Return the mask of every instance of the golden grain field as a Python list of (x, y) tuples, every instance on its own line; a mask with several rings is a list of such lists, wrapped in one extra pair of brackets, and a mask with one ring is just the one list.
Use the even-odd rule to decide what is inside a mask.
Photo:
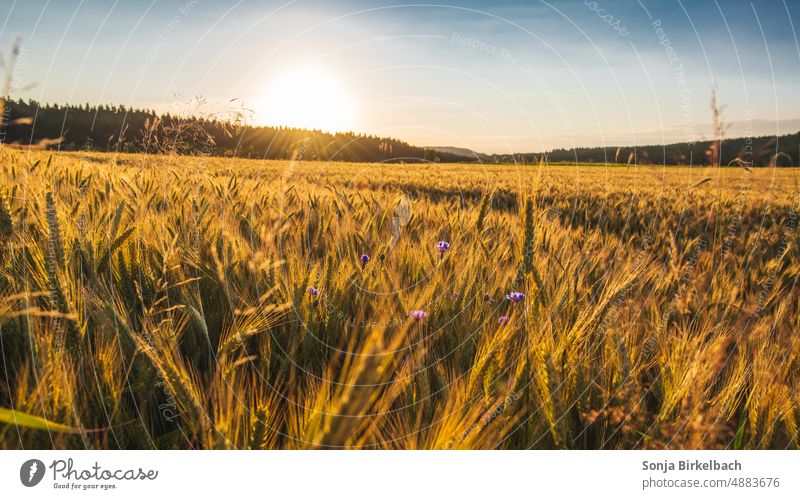
[(464, 449), (799, 448), (800, 390), (798, 203), (798, 170), (621, 166), (359, 164), (0, 150), (0, 358), (0, 448), (272, 449), (277, 448)]

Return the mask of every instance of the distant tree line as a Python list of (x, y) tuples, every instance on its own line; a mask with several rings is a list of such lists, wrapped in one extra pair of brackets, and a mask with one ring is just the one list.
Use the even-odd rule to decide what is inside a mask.
[(50, 149), (134, 152), (167, 152), (267, 159), (297, 159), (360, 162), (445, 162), (465, 161), (462, 157), (411, 145), (400, 140), (351, 132), (335, 133), (293, 128), (242, 125), (233, 123), (225, 117), (159, 115), (152, 110), (103, 105), (73, 105), (41, 104), (33, 100), (7, 99), (0, 142), (11, 144), (32, 145), (44, 143)]
[[(400, 140), (351, 132), (335, 133), (292, 128), (245, 125), (230, 116), (176, 116), (167, 113), (160, 115), (151, 110), (108, 105), (73, 105), (41, 104), (33, 100), (7, 99), (0, 126), (0, 143), (31, 145), (41, 144), (52, 149), (192, 154), (268, 159), (296, 159), (356, 162), (476, 162), (476, 158), (411, 145)], [(584, 147), (572, 149), (556, 149), (548, 152), (507, 155), (479, 155), (481, 162), (509, 163), (536, 163), (541, 162), (642, 164), (695, 165), (743, 163), (750, 166), (778, 165), (783, 166), (797, 165), (800, 158), (800, 133), (776, 137), (739, 138), (635, 147)]]
[[(797, 166), (800, 159), (800, 131), (799, 133), (775, 137), (733, 138), (715, 141), (711, 140), (692, 143), (676, 143), (665, 145), (652, 145), (632, 147), (584, 147), (572, 149), (556, 149), (546, 153), (533, 153), (510, 155), (491, 155), (485, 161), (500, 162), (537, 163), (544, 158), (548, 162), (586, 163), (693, 165), (703, 165), (716, 164), (720, 165), (741, 164), (748, 166), (767, 166), (773, 164), (780, 166)], [(716, 157), (716, 147), (720, 152)]]

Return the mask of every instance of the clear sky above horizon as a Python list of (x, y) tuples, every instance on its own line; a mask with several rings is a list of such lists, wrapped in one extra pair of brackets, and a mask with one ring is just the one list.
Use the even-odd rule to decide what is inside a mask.
[(483, 152), (504, 153), (600, 145), (646, 145), (700, 139), (711, 135), (710, 90), (715, 84), (730, 136), (776, 135), (800, 131), (800, 101), (797, 97), (800, 53), (796, 30), (800, 28), (800, 4), (786, 0), (739, 1), (707, 0), (638, 0), (463, 1), (438, 4), (356, 0), (233, 1), (187, 0), (7, 0), (0, 5), (0, 46), (5, 56), (15, 37), (21, 37), (23, 50), (14, 74), (15, 97), (62, 103), (110, 103), (172, 111), (190, 96), (203, 95), (212, 109), (237, 98), (253, 111), (255, 124), (296, 124), (318, 112), (326, 119), (311, 124), (399, 138), (417, 145), (464, 147)]

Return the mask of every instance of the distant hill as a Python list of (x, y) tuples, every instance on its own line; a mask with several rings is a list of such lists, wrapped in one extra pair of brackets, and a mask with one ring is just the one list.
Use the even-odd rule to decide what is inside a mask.
[(437, 152), (442, 153), (459, 156), (473, 160), (481, 158), (485, 158), (489, 156), (482, 153), (476, 152), (470, 149), (466, 148), (455, 147), (445, 146), (436, 146), (427, 148)]

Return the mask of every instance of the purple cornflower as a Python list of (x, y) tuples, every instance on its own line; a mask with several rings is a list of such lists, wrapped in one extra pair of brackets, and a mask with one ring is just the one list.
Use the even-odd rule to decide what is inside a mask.
[(507, 294), (506, 298), (512, 302), (517, 303), (521, 302), (524, 298), (524, 294), (520, 292), (514, 291)]
[(369, 261), (370, 260), (370, 256), (366, 254), (362, 254), (359, 259), (363, 269)]
[(316, 297), (318, 296), (319, 292), (318, 288), (312, 285), (307, 288), (307, 291), (311, 296)]
[(508, 323), (510, 319), (508, 316), (501, 316), (500, 318), (499, 316), (498, 323), (500, 325), (504, 325)]
[(453, 291), (452, 293), (452, 297), (455, 298), (457, 298), (459, 296), (459, 292), (457, 291)]
[(439, 241), (436, 245), (437, 250), (442, 254), (446, 252), (450, 249), (450, 243), (449, 243), (445, 241)]
[(427, 317), (427, 313), (423, 310), (410, 310), (409, 313), (409, 317), (417, 321), (423, 319)]

